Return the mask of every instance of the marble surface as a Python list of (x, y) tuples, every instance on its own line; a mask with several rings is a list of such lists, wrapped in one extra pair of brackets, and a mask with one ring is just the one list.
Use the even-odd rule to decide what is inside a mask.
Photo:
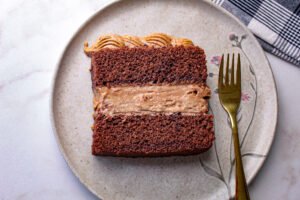
[[(86, 19), (102, 7), (112, 1), (109, 0), (93, 1), (74, 0), (58, 1), (43, 0), (39, 1), (12, 0), (8, 1), (0, 0), (0, 147), (0, 200), (29, 199), (97, 199), (73, 175), (60, 153), (53, 134), (49, 117), (50, 88), (55, 66), (62, 51), (71, 36)], [(290, 200), (298, 200), (300, 195), (300, 156), (300, 125), (298, 121), (300, 93), (300, 69), (267, 53), (273, 71), (278, 89), (279, 107), (279, 120), (275, 140), (270, 153), (263, 167), (250, 186), (251, 199), (260, 200), (266, 199), (279, 200), (283, 199)]]

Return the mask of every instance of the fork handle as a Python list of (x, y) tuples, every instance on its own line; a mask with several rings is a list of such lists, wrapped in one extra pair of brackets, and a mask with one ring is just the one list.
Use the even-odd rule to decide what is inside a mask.
[(230, 114), (232, 129), (233, 138), (234, 142), (234, 147), (235, 157), (236, 163), (235, 161), (236, 167), (236, 194), (235, 199), (238, 200), (250, 200), (250, 196), (248, 191), (247, 184), (245, 177), (244, 171), (241, 154), (239, 140), (238, 129), (237, 124), (236, 113), (232, 114)]

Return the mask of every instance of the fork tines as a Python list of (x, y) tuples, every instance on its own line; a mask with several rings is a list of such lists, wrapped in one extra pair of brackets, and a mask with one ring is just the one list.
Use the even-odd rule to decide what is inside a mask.
[[(240, 53), (238, 53), (237, 65), (236, 74), (236, 81), (234, 81), (235, 77), (235, 67), (234, 63), (235, 61), (234, 54), (232, 54), (231, 65), (231, 69), (229, 69), (230, 61), (230, 54), (227, 54), (226, 68), (225, 75), (225, 81), (224, 78), (224, 74), (223, 70), (224, 66), (224, 53), (222, 56), (219, 72), (219, 78), (218, 82), (219, 88), (226, 86), (224, 85), (231, 86), (241, 87), (241, 68)], [(229, 81), (229, 77), (230, 75), (230, 79)]]

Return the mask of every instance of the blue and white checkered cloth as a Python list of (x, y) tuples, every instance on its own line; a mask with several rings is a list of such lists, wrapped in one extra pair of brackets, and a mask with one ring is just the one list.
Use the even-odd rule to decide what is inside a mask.
[(298, 66), (300, 66), (300, 0), (212, 0), (212, 2), (222, 7), (237, 17), (255, 34), (263, 48), (267, 51), (281, 58)]

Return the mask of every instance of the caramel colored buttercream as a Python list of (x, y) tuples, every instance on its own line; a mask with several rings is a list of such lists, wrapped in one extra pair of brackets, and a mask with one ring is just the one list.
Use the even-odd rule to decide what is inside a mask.
[(95, 88), (94, 106), (95, 110), (99, 110), (110, 115), (121, 114), (127, 114), (131, 113), (136, 114), (169, 113), (180, 112), (184, 114), (190, 114), (208, 111), (208, 104), (207, 99), (210, 95), (210, 90), (207, 86), (190, 84), (192, 85), (162, 85), (140, 86), (124, 86), (108, 88), (109, 87), (101, 87)]
[(87, 55), (91, 55), (91, 53), (98, 51), (104, 48), (113, 48), (130, 47), (128, 48), (146, 46), (160, 48), (158, 47), (171, 46), (177, 46), (181, 45), (186, 46), (192, 46), (193, 44), (194, 43), (190, 40), (185, 38), (179, 38), (171, 36), (166, 34), (160, 33), (153, 33), (153, 34), (143, 37), (141, 37), (126, 35), (121, 36), (116, 34), (104, 35), (98, 38), (98, 39), (93, 45), (89, 46), (87, 42), (84, 43), (84, 51)]

